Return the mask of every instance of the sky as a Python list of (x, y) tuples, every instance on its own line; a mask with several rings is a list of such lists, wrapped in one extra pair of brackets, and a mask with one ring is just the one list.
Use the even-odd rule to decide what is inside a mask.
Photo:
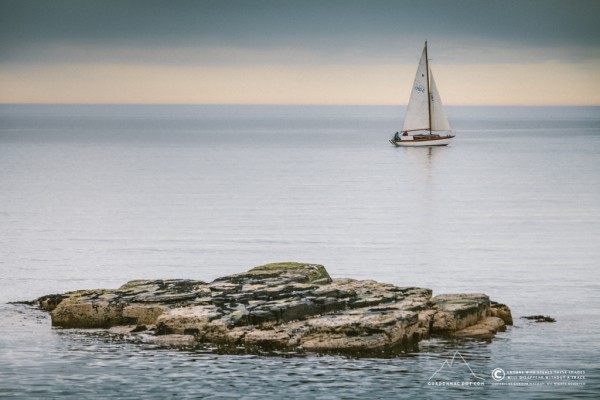
[(0, 0), (0, 103), (307, 104), (406, 104), (423, 45), (427, 39), (431, 66), (444, 103), (458, 105), (600, 105), (600, 0), (196, 0)]

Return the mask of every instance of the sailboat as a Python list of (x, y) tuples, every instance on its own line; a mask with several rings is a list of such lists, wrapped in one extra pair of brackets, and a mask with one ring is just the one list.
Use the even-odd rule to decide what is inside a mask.
[(402, 130), (396, 133), (390, 141), (394, 146), (444, 146), (449, 144), (455, 136), (452, 132), (444, 111), (443, 106), (433, 75), (429, 66), (427, 47), (426, 41), (414, 81)]

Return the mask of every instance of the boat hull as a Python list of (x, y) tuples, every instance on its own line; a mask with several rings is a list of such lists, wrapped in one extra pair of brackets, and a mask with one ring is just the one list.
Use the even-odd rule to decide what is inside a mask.
[(449, 144), (453, 140), (455, 136), (451, 135), (447, 136), (442, 136), (433, 138), (415, 139), (417, 138), (405, 139), (399, 139), (401, 140), (391, 139), (390, 142), (394, 145), (400, 147), (417, 147), (440, 146), (445, 146)]

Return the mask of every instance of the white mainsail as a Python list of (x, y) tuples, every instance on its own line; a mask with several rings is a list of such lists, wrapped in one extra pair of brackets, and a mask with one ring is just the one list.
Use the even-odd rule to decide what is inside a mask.
[(402, 131), (429, 130), (428, 94), (427, 67), (426, 52), (424, 48), (413, 84)]
[(442, 102), (434, 79), (428, 64), (426, 47), (425, 46), (420, 60), (410, 97), (403, 126), (402, 131), (415, 131), (420, 130), (443, 131), (449, 131), (451, 129), (444, 111)]

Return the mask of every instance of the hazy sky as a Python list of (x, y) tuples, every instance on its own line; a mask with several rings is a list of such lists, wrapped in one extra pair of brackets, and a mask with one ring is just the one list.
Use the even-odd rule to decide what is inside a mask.
[(363, 1), (345, 0), (199, 0), (195, 1), (119, 0), (0, 0), (0, 103), (228, 103), (345, 104), (406, 104), (424, 40), (429, 41), (431, 63), (443, 101), (447, 104), (547, 104), (600, 105), (600, 1), (596, 0), (367, 0)]

